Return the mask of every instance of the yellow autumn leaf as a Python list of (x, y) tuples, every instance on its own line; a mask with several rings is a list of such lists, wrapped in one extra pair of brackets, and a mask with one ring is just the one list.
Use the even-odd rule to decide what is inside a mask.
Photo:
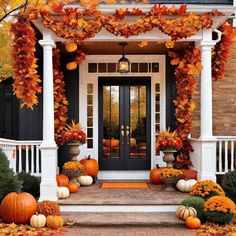
[(191, 104), (189, 108), (190, 112), (191, 111), (195, 110), (196, 106), (196, 104), (192, 102), (191, 103)]

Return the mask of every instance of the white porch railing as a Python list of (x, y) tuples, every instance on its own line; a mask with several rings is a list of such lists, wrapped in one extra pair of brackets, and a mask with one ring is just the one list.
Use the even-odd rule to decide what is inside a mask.
[(18, 172), (24, 171), (28, 173), (32, 173), (30, 174), (36, 176), (41, 176), (41, 154), (39, 148), (40, 145), (42, 141), (21, 141), (6, 139), (0, 138), (0, 149), (5, 153), (7, 157), (9, 162), (10, 168), (12, 168), (15, 173), (20, 173)]
[(236, 169), (236, 136), (216, 136), (217, 141), (216, 146), (216, 162), (217, 160), (216, 167), (216, 173), (217, 175), (224, 174), (230, 171), (232, 171)]

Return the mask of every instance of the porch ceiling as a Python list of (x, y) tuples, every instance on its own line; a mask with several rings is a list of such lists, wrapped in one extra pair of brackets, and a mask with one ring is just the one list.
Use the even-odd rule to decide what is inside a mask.
[[(97, 55), (102, 54), (111, 55), (118, 54), (118, 55), (122, 54), (122, 49), (120, 45), (119, 44), (120, 40), (116, 42), (89, 42), (85, 43), (82, 47), (85, 51), (87, 55)], [(125, 49), (125, 53), (133, 55), (138, 54), (166, 54), (169, 50), (165, 45), (164, 43), (158, 44), (155, 42), (149, 42), (147, 46), (142, 48), (138, 46), (139, 42), (129, 42)], [(177, 49), (182, 47), (183, 43), (184, 42), (177, 42), (174, 48)], [(67, 53), (62, 44), (63, 43), (59, 43), (58, 46), (61, 49), (62, 53)]]

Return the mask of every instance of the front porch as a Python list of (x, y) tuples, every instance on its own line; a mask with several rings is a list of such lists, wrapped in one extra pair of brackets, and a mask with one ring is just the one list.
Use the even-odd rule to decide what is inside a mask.
[[(148, 172), (157, 164), (164, 165), (161, 160), (162, 153), (156, 152), (155, 146), (158, 132), (168, 127), (167, 117), (170, 110), (172, 96), (167, 102), (166, 91), (174, 88), (167, 86), (171, 78), (167, 78), (167, 62), (166, 57), (168, 50), (161, 42), (168, 42), (172, 38), (156, 27), (151, 31), (127, 38), (108, 33), (104, 26), (95, 36), (89, 38), (83, 46), (88, 52), (87, 60), (80, 64), (76, 86), (73, 91), (77, 91), (79, 101), (71, 105), (78, 115), (80, 122), (87, 132), (87, 144), (81, 147), (81, 152), (79, 159), (91, 154), (93, 158), (99, 161), (100, 166), (99, 179), (121, 179), (122, 174), (124, 179), (148, 179)], [(55, 177), (57, 170), (57, 147), (54, 136), (54, 105), (53, 77), (55, 72), (53, 66), (53, 49), (56, 45), (64, 54), (63, 43), (67, 40), (59, 36), (60, 34), (53, 33), (52, 25), (43, 24), (40, 18), (32, 21), (34, 25), (41, 33), (43, 38), (39, 42), (43, 49), (43, 140), (38, 142), (31, 142), (3, 140), (1, 145), (6, 153), (15, 172), (26, 171), (41, 177), (41, 195), (40, 200), (48, 199), (57, 200), (55, 193), (56, 184)], [(234, 169), (234, 137), (230, 138), (231, 146), (226, 145), (224, 150), (219, 146), (219, 158), (216, 157), (217, 151), (217, 138), (213, 136), (212, 97), (211, 52), (213, 46), (221, 40), (221, 33), (217, 29), (228, 17), (234, 9), (226, 5), (219, 8), (222, 14), (217, 15), (211, 6), (189, 6), (188, 11), (199, 15), (212, 12), (212, 28), (203, 28), (190, 37), (184, 37), (176, 43), (174, 49), (181, 48), (184, 42), (190, 42), (200, 49), (202, 62), (200, 87), (200, 99), (201, 113), (200, 124), (201, 130), (199, 139), (195, 140), (195, 153), (198, 157), (193, 159), (193, 168), (198, 170), (199, 179), (209, 179), (216, 180), (216, 175)], [(141, 102), (139, 87), (133, 89), (137, 91), (137, 111), (143, 102), (146, 106), (140, 113), (144, 114), (143, 118), (139, 113), (137, 120), (145, 120), (146, 133), (142, 136), (147, 139), (143, 141), (140, 137), (132, 136), (137, 131), (132, 126), (132, 112), (131, 103), (132, 97), (127, 88), (132, 91), (132, 79), (137, 80), (143, 77), (145, 89), (149, 87), (143, 97), (151, 98)], [(129, 46), (127, 56), (131, 62), (131, 71), (129, 75), (117, 75), (116, 64), (120, 56), (118, 45), (119, 41), (126, 41)], [(105, 100), (100, 99), (102, 91), (98, 88), (108, 84), (100, 84), (100, 80), (109, 78), (108, 88), (111, 102), (112, 95), (117, 96), (120, 103), (109, 103), (110, 120), (102, 118), (104, 114), (100, 104)], [(114, 136), (121, 144), (111, 151), (104, 144), (107, 138), (111, 140)], [(108, 14), (119, 7), (104, 6), (100, 9), (102, 13)], [(112, 110), (115, 105), (119, 107), (118, 111), (120, 115), (116, 115), (116, 120), (111, 119)], [(138, 48), (137, 43), (147, 41), (151, 45), (146, 49)], [(116, 130), (109, 131), (112, 135), (106, 134), (105, 119), (109, 127), (116, 127)], [(129, 165), (119, 162), (119, 159), (125, 160), (134, 159), (133, 163)], [(149, 11), (150, 5), (139, 6), (144, 13)], [(129, 16), (127, 22), (135, 22), (137, 16)], [(117, 85), (121, 80), (123, 84), (117, 86), (113, 95), (110, 88)], [(131, 138), (139, 141), (131, 148), (130, 142)], [(187, 101), (191, 100), (191, 94), (185, 94)], [(229, 152), (231, 161), (229, 167), (228, 160)], [(123, 102), (119, 97), (121, 93), (124, 98)], [(145, 157), (147, 162), (142, 166)], [(213, 31), (217, 37), (213, 39)], [(119, 89), (123, 92), (115, 94)], [(141, 162), (137, 166), (135, 160)], [(115, 171), (114, 175), (107, 171)], [(125, 171), (129, 171), (128, 175), (124, 175)], [(225, 166), (221, 165), (224, 160)], [(146, 171), (141, 173), (139, 170)], [(115, 84), (111, 84), (113, 80)]]

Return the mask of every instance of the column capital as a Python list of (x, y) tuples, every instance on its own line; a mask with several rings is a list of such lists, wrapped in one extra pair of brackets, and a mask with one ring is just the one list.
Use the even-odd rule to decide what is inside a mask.
[(215, 46), (216, 42), (212, 40), (210, 41), (204, 41), (204, 40), (200, 42), (201, 48), (202, 49), (210, 49)]
[(54, 40), (39, 40), (39, 44), (44, 47), (45, 46), (51, 46), (52, 48), (56, 48), (56, 45)]

